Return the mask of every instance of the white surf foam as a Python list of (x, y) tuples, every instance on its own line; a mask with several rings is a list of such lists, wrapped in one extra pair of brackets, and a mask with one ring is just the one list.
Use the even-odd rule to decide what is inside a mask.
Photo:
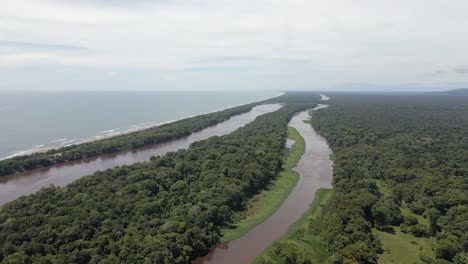
[(115, 130), (114, 129), (110, 129), (112, 130), (108, 130), (96, 132), (99, 134), (106, 134), (115, 132)]
[(59, 139), (48, 141), (52, 143), (57, 143), (61, 142), (66, 141), (69, 139), (67, 138), (61, 138), (63, 139)]

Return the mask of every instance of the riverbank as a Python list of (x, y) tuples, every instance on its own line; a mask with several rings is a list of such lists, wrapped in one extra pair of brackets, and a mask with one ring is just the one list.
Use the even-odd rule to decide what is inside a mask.
[(218, 112), (248, 104), (272, 99), (283, 94), (280, 92), (259, 91), (255, 92), (204, 92), (200, 91), (194, 92), (161, 91), (143, 92), (139, 91), (125, 92), (80, 92), (76, 91), (64, 92), (36, 92), (26, 93), (18, 91), (4, 92), (0, 91), (0, 122), (2, 126), (0, 133), (0, 161), (15, 156), (25, 155), (93, 141), (129, 133), (174, 122), (180, 120), (202, 115)]
[[(26, 262), (44, 262), (57, 260), (64, 263), (91, 262), (139, 263), (149, 259), (157, 263), (184, 263), (204, 253), (221, 238), (219, 229), (227, 224), (226, 220), (242, 207), (252, 196), (264, 187), (261, 182), (267, 183), (279, 173), (284, 156), (284, 146), (287, 136), (287, 126), (294, 113), (309, 109), (315, 105), (315, 94), (306, 99), (301, 93), (296, 101), (290, 100), (278, 111), (260, 116), (250, 123), (227, 135), (209, 138), (190, 145), (189, 149), (154, 158), (149, 162), (143, 162), (102, 171), (83, 178), (63, 188), (46, 188), (36, 194), (23, 197), (3, 207), (0, 216), (4, 223), (0, 228), (4, 237), (2, 247), (10, 249), (1, 258), (6, 262), (22, 259)], [(44, 248), (36, 247), (25, 253), (24, 248), (43, 243)]]
[(316, 133), (310, 124), (303, 121), (310, 120), (309, 111), (302, 111), (291, 119), (289, 126), (294, 127), (304, 139), (306, 147), (304, 153), (301, 157), (294, 170), (298, 172), (300, 176), (297, 184), (284, 202), (272, 215), (240, 237), (231, 241), (213, 246), (208, 254), (193, 261), (192, 263), (201, 264), (211, 264), (250, 263), (273, 242), (279, 239), (288, 233), (289, 227), (297, 221), (310, 208), (310, 202), (314, 200), (317, 190), (324, 188), (331, 188), (332, 172), (332, 162), (330, 158), (331, 151), (325, 139)]
[[(269, 246), (258, 256), (254, 259), (253, 264), (281, 263), (282, 260), (287, 258), (291, 261), (291, 256), (288, 256), (288, 251), (301, 251), (309, 253), (305, 254), (309, 259), (310, 263), (322, 263), (328, 258), (328, 253), (325, 244), (320, 239), (320, 238), (312, 234), (309, 224), (316, 217), (320, 214), (322, 208), (330, 198), (332, 193), (332, 189), (321, 189), (316, 192), (316, 197), (311, 203), (309, 208), (298, 221), (291, 226), (287, 234), (286, 234), (279, 240)], [(295, 259), (292, 261), (296, 262), (299, 260)]]
[(288, 127), (288, 138), (295, 142), (285, 156), (283, 164), (283, 171), (281, 171), (275, 180), (271, 182), (269, 186), (263, 191), (253, 197), (249, 202), (246, 210), (242, 212), (237, 216), (239, 220), (232, 225), (233, 229), (222, 229), (223, 236), (220, 243), (224, 243), (236, 239), (242, 236), (257, 225), (264, 221), (274, 213), (283, 203), (296, 185), (299, 179), (299, 176), (297, 172), (293, 170), (296, 165), (305, 151), (305, 142), (303, 138), (296, 129), (292, 127)]
[[(218, 111), (193, 115), (185, 118), (171, 118), (156, 125), (152, 122), (125, 129), (104, 127), (100, 128), (95, 136), (85, 138), (62, 134), (55, 136), (46, 143), (38, 141), (33, 149), (17, 151), (13, 154), (0, 159), (0, 176), (5, 176), (73, 161), (81, 160), (102, 155), (149, 146), (184, 137), (201, 130), (227, 120), (231, 117), (250, 111), (253, 107), (264, 104), (277, 104), (284, 94), (259, 101), (226, 108)], [(95, 114), (94, 112), (81, 122), (67, 125), (80, 132), (78, 124), (87, 124), (86, 127), (95, 127), (97, 123), (101, 125), (97, 118), (92, 118)], [(25, 131), (17, 126), (14, 131), (9, 132), (9, 136), (3, 138), (14, 139), (10, 136)], [(26, 132), (35, 131), (33, 139), (38, 140), (41, 134), (40, 130), (29, 128)], [(174, 102), (170, 106), (181, 104), (177, 97), (170, 99)], [(178, 113), (185, 109), (181, 107), (168, 111)], [(88, 108), (83, 107), (76, 110), (78, 114)], [(47, 122), (57, 117), (47, 115)], [(187, 101), (187, 106), (197, 102), (195, 96), (195, 101)], [(113, 115), (105, 119), (120, 120)], [(6, 142), (0, 141), (0, 146), (9, 146)], [(210, 98), (207, 94), (206, 103), (211, 104)], [(66, 125), (68, 123), (63, 120), (59, 123)], [(95, 100), (93, 96), (88, 100)], [(3, 156), (0, 150), (0, 157)], [(119, 105), (119, 109), (124, 107)], [(13, 124), (10, 128), (15, 127)]]
[(101, 155), (90, 158), (53, 165), (48, 167), (31, 170), (24, 172), (0, 177), (0, 206), (21, 196), (34, 193), (42, 188), (52, 185), (57, 186), (64, 186), (84, 176), (92, 174), (97, 171), (102, 171), (117, 166), (128, 165), (149, 160), (153, 156), (162, 156), (169, 152), (187, 148), (193, 143), (214, 136), (220, 136), (228, 134), (245, 125), (255, 120), (258, 116), (278, 110), (281, 106), (278, 104), (266, 104), (253, 107), (249, 112), (236, 115), (220, 123), (208, 127), (184, 137), (153, 145), (137, 149), (132, 149), (115, 153)]

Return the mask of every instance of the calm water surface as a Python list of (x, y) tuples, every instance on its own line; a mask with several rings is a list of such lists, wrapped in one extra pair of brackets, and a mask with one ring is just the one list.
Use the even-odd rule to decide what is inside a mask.
[(91, 174), (99, 170), (103, 170), (117, 166), (126, 165), (149, 160), (151, 156), (162, 155), (170, 151), (175, 151), (181, 149), (188, 148), (191, 143), (214, 136), (219, 136), (228, 134), (254, 120), (257, 116), (277, 110), (281, 107), (279, 104), (267, 104), (254, 107), (250, 112), (234, 116), (227, 120), (214, 126), (206, 128), (187, 137), (160, 144), (138, 149), (111, 154), (103, 155), (79, 161), (65, 163), (46, 168), (37, 169), (18, 174), (0, 177), (0, 206), (21, 196), (33, 193), (44, 187), (50, 186), (52, 184), (56, 186), (64, 186), (83, 176)]
[(228, 108), (273, 97), (281, 93), (263, 91), (259, 92), (0, 92), (0, 159), (10, 156), (35, 152), (115, 135), (170, 121)]
[[(310, 124), (304, 123), (304, 120), (310, 120), (309, 111), (304, 111), (292, 119), (289, 125), (297, 129), (306, 142), (306, 151), (294, 169), (299, 173), (300, 178), (298, 183), (282, 206), (271, 216), (264, 222), (260, 224), (240, 238), (211, 248), (210, 252), (207, 256), (196, 259), (192, 264), (200, 264), (204, 263), (215, 264), (230, 264), (249, 263), (253, 261), (255, 257), (261, 253), (268, 245), (277, 240), (287, 233), (289, 226), (298, 220), (308, 209), (315, 196), (316, 191), (321, 188), (331, 188), (332, 174), (332, 162), (328, 156), (332, 153), (325, 139), (316, 133)], [(320, 105), (315, 108), (317, 110), (326, 107), (325, 105)]]

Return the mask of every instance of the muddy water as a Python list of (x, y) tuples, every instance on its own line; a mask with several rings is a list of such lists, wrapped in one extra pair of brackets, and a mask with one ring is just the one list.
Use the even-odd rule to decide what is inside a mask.
[[(291, 121), (289, 125), (297, 129), (304, 139), (306, 144), (306, 149), (295, 169), (300, 174), (300, 178), (298, 183), (282, 206), (270, 217), (264, 222), (260, 224), (240, 238), (223, 244), (212, 247), (209, 254), (204, 257), (196, 259), (193, 264), (209, 263), (212, 264), (230, 264), (249, 263), (269, 245), (287, 232), (290, 225), (297, 221), (301, 216), (308, 209), (309, 205), (315, 197), (315, 192), (321, 188), (331, 188), (332, 174), (332, 162), (329, 158), (331, 151), (324, 138), (317, 134), (309, 124), (302, 122), (311, 118), (307, 110), (294, 117)], [(315, 109), (321, 109), (327, 106), (323, 105), (319, 106)]]
[(201, 140), (214, 136), (219, 136), (228, 134), (254, 120), (257, 116), (277, 110), (281, 107), (279, 104), (258, 105), (249, 112), (235, 116), (223, 122), (194, 133), (187, 137), (160, 144), (138, 149), (116, 153), (103, 155), (79, 161), (65, 163), (46, 168), (37, 169), (18, 174), (0, 177), (0, 206), (21, 196), (33, 193), (44, 187), (49, 186), (52, 184), (56, 186), (64, 186), (83, 176), (91, 174), (99, 170), (103, 170), (117, 166), (126, 165), (149, 160), (151, 156), (162, 155), (168, 152), (186, 148), (192, 143)]

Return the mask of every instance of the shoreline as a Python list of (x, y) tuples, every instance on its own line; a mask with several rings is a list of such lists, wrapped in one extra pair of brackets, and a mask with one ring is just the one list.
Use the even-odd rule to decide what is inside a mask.
[(77, 160), (64, 162), (45, 167), (41, 167), (0, 177), (0, 205), (16, 199), (23, 195), (33, 194), (40, 189), (51, 185), (58, 186), (64, 186), (84, 176), (119, 166), (129, 165), (150, 160), (154, 156), (161, 156), (169, 152), (181, 149), (186, 149), (193, 143), (214, 136), (222, 136), (231, 133), (237, 129), (253, 121), (258, 116), (278, 110), (282, 106), (279, 104), (262, 104), (254, 107), (248, 112), (233, 116), (226, 120), (208, 127), (184, 137), (164, 142), (143, 146), (136, 149), (134, 148), (111, 153), (106, 153)]
[[(26, 156), (46, 152), (52, 150), (56, 150), (61, 148), (79, 145), (123, 135), (127, 135), (132, 133), (154, 128), (173, 123), (187, 119), (210, 114), (250, 104), (258, 103), (258, 105), (263, 103), (268, 105), (267, 101), (281, 96), (286, 93), (281, 90), (280, 94), (253, 102), (248, 102), (236, 105), (231, 105), (208, 112), (205, 112), (188, 116), (161, 122), (146, 122), (131, 125), (125, 128), (112, 128), (101, 131), (95, 132), (95, 134), (91, 136), (77, 137), (55, 139), (51, 140), (47, 143), (41, 143), (29, 149), (23, 150), (18, 150), (14, 153), (4, 157), (0, 157), (0, 161), (22, 156)], [(62, 143), (67, 142), (71, 144), (64, 144), (57, 146), (47, 146), (48, 143)]]

